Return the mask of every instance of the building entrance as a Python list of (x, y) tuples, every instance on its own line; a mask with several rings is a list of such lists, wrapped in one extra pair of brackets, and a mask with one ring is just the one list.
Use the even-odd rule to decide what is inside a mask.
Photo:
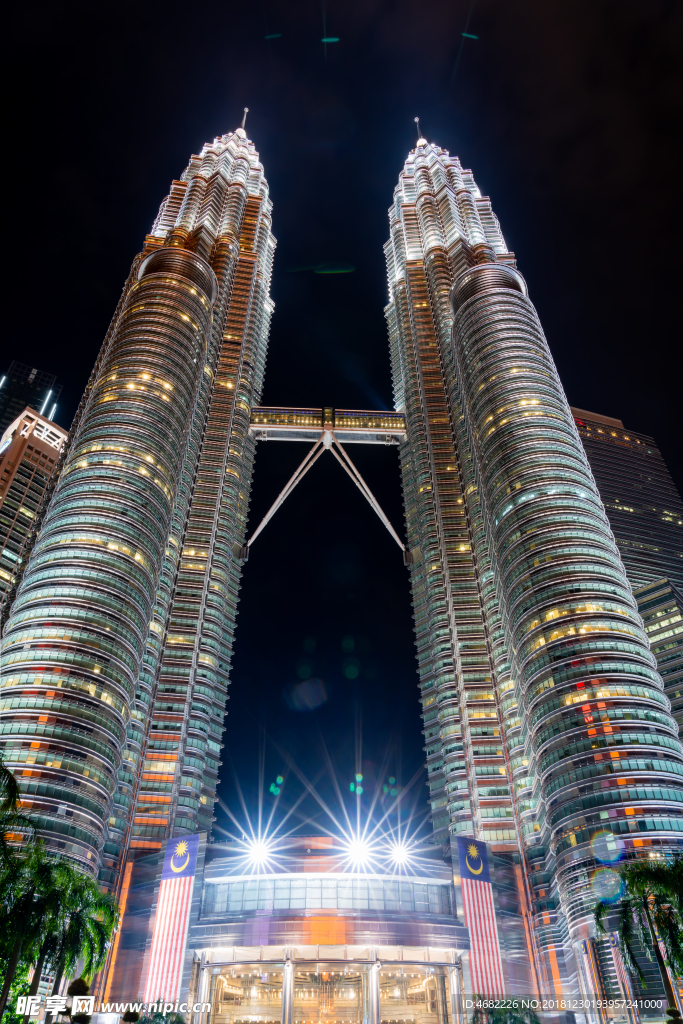
[(292, 950), (295, 959), (278, 963), (263, 961), (220, 966), (220, 974), (212, 974), (213, 993), (211, 1017), (212, 1024), (278, 1024), (288, 1020), (296, 1024), (369, 1024), (377, 1020), (376, 1005), (379, 1011), (379, 1021), (393, 1024), (455, 1024), (459, 1012), (458, 986), (459, 968), (450, 962), (450, 951), (441, 951), (449, 957), (449, 962), (439, 964), (385, 959), (384, 954), (395, 955), (403, 950), (378, 948), (362, 951), (382, 956), (382, 961), (319, 961), (300, 958), (298, 950)]

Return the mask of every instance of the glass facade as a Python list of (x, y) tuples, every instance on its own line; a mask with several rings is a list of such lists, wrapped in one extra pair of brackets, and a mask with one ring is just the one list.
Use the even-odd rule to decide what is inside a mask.
[(572, 407), (573, 415), (629, 579), (634, 590), (644, 587), (666, 576), (681, 591), (683, 587), (683, 503), (654, 439), (625, 428), (621, 420), (603, 416)]
[(267, 407), (255, 407), (252, 411), (250, 422), (251, 433), (258, 440), (319, 441), (323, 431), (333, 431), (338, 442), (372, 444), (398, 444), (405, 440), (405, 421), (402, 414), (392, 411), (351, 410), (326, 408), (322, 409)]
[(246, 1020), (279, 1023), (281, 1011), (284, 965), (243, 964), (230, 969), (217, 977), (214, 986), (214, 1004), (213, 1021), (222, 1024), (236, 1024)]
[[(108, 820), (173, 508), (200, 375), (206, 356), (206, 342), (216, 281), (209, 266), (194, 254), (170, 250), (139, 259), (131, 272), (122, 304), (68, 453), (3, 634), (3, 697), (14, 711), (2, 720), (5, 759), (18, 773), (20, 784), (40, 777), (44, 795), (32, 803), (48, 845), (96, 872), (107, 833)], [(39, 767), (31, 768), (38, 751), (47, 758)]]
[(328, 873), (316, 879), (306, 875), (276, 876), (266, 879), (247, 879), (206, 885), (203, 911), (204, 915), (249, 912), (259, 910), (331, 909), (336, 910), (371, 910), (427, 914), (451, 914), (450, 883), (438, 884), (410, 879), (401, 880), (370, 877), (355, 877)]
[(683, 749), (612, 531), (537, 316), (489, 205), (470, 176), (448, 152), (420, 140), (404, 167), (390, 212), (391, 237), (386, 247), (390, 297), (387, 314), (397, 410), (404, 412), (409, 437), (401, 452), (433, 826), (436, 840), (468, 832), (488, 841), (522, 871), (521, 887), (531, 909), (533, 928), (528, 940), (548, 990), (600, 990), (580, 945), (592, 938), (592, 908), (600, 882), (600, 842), (613, 843), (620, 856), (648, 855), (676, 847), (683, 837)]

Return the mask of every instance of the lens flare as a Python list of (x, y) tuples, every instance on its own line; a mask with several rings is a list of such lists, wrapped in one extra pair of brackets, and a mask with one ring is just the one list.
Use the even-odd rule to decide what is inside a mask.
[(623, 893), (624, 887), (623, 882), (620, 875), (612, 869), (607, 867), (595, 869), (591, 879), (591, 883), (594, 894), (597, 899), (610, 903), (614, 903), (618, 901)]
[(600, 862), (610, 864), (619, 861), (622, 856), (624, 848), (624, 844), (622, 840), (611, 832), (606, 830), (602, 830), (594, 835), (591, 841), (591, 848), (594, 858)]
[(411, 852), (406, 843), (396, 842), (389, 847), (389, 852), (392, 862), (398, 866), (403, 867), (408, 865), (411, 860)]
[(292, 684), (285, 688), (283, 695), (286, 703), (291, 710), (301, 712), (308, 712), (316, 709), (324, 704), (328, 698), (328, 690), (324, 680), (317, 678), (310, 678), (298, 684)]
[(257, 838), (247, 841), (247, 854), (252, 863), (258, 866), (265, 866), (273, 854), (273, 845), (266, 840)]
[(363, 838), (355, 837), (348, 841), (346, 849), (347, 855), (353, 866), (360, 867), (367, 865), (371, 857), (370, 845)]

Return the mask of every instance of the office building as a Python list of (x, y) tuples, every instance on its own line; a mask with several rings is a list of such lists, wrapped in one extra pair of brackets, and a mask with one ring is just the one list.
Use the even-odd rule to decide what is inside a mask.
[(626, 428), (621, 420), (573, 408), (571, 409), (617, 543), (620, 555), (633, 589), (638, 590), (666, 576), (679, 590), (683, 588), (683, 503), (655, 441), (649, 437)]
[(14, 422), (9, 425), (0, 439), (0, 601), (4, 600), (6, 594), (11, 588), (23, 556), (26, 544), (67, 437), (66, 431), (28, 407)]
[(634, 592), (650, 643), (652, 652), (657, 660), (658, 670), (664, 684), (664, 692), (671, 702), (671, 712), (678, 723), (679, 733), (683, 724), (683, 592), (668, 579), (664, 578)]
[(254, 448), (248, 428), (250, 410), (260, 395), (272, 303), (268, 290), (274, 244), (267, 185), (254, 147), (241, 128), (207, 144), (173, 185), (131, 271), (75, 420), (62, 471), (24, 573), (4, 632), (2, 738), (4, 758), (19, 778), (24, 804), (34, 814), (49, 848), (120, 889), (120, 867), (129, 853), (158, 849), (167, 833), (210, 827), (220, 751), (240, 565), (231, 550), (243, 543)]
[(41, 416), (45, 415), (48, 420), (53, 420), (61, 392), (61, 385), (56, 384), (56, 376), (13, 360), (4, 374), (0, 375), (0, 435), (5, 431), (27, 407), (37, 410)]
[(628, 577), (638, 604), (672, 711), (680, 729), (683, 719), (683, 626), (681, 622), (683, 605), (683, 503), (656, 444), (652, 438), (625, 428), (622, 421), (576, 408), (571, 409), (605, 508)]
[(210, 259), (222, 289), (214, 309), (213, 345), (206, 359), (179, 503), (166, 547), (166, 557), (124, 752), (123, 770), (114, 800), (105, 855), (105, 870), (115, 873), (124, 846), (132, 852), (159, 848), (165, 836), (210, 829), (217, 781), (241, 566), (232, 550), (243, 543), (256, 443), (249, 432), (249, 415), (261, 392), (272, 303), (268, 292), (275, 241), (271, 232), (271, 208), (266, 181), (254, 147), (241, 130), (207, 145), (192, 162), (163, 205), (147, 245), (173, 245), (172, 237), (193, 238), (195, 251)]
[(624, 857), (665, 853), (683, 841), (683, 753), (620, 555), (536, 313), (486, 197), (456, 158), (422, 138), (404, 165), (390, 210), (390, 237), (386, 250), (390, 301), (387, 307), (396, 407), (405, 413), (408, 441), (401, 451), (425, 737), (435, 841), (446, 844), (455, 836), (473, 834), (520, 863), (529, 900), (536, 957), (547, 990), (594, 991), (617, 984), (615, 968), (601, 981), (594, 966), (592, 909), (601, 878), (595, 844), (598, 834)]

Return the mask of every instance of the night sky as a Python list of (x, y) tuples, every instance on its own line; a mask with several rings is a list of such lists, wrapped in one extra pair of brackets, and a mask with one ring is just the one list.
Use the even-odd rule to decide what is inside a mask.
[[(68, 427), (128, 272), (171, 182), (206, 141), (236, 127), (248, 105), (247, 131), (260, 153), (272, 195), (277, 248), (272, 293), (275, 300), (264, 403), (391, 409), (392, 395), (383, 308), (388, 296), (382, 247), (388, 232), (387, 210), (399, 172), (415, 137), (416, 114), (428, 139), (459, 155), (493, 203), (509, 248), (516, 252), (572, 405), (623, 419), (628, 428), (654, 435), (681, 489), (683, 462), (680, 440), (680, 212), (683, 7), (679, 2), (584, 0), (348, 0), (234, 3), (106, 2), (23, 5), (7, 47), (17, 63), (5, 96), (10, 113), (4, 169), (6, 363), (15, 358), (57, 374), (64, 387), (57, 420)], [(221, 792), (231, 808), (239, 808), (231, 760), (250, 808), (282, 773), (281, 812), (302, 789), (291, 763), (331, 794), (324, 749), (345, 791), (356, 770), (364, 774), (367, 793), (390, 776), (406, 784), (420, 770), (422, 751), (408, 578), (397, 546), (333, 459), (325, 455), (255, 543), (243, 577)], [(259, 446), (252, 506), (253, 529), (305, 452), (304, 445), (268, 443)], [(354, 446), (350, 452), (400, 534), (403, 518), (396, 450)], [(353, 273), (321, 275), (299, 267), (346, 263)], [(423, 777), (417, 777), (412, 798), (424, 808)]]

